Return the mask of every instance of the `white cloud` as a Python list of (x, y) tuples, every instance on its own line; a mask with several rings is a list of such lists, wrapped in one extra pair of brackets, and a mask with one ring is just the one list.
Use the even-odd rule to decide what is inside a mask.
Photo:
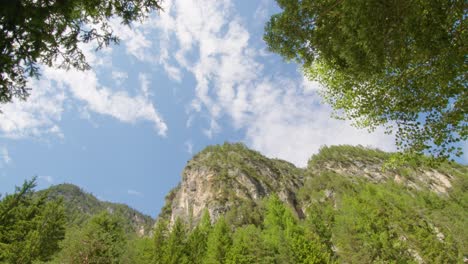
[[(255, 56), (261, 56), (249, 43), (250, 35), (242, 21), (233, 11), (231, 2), (227, 0), (222, 1), (210, 0), (176, 0), (166, 3), (165, 10), (158, 22), (158, 26), (163, 32), (160, 45), (164, 54), (173, 54), (179, 66), (193, 74), (197, 82), (196, 88), (196, 97), (190, 106), (193, 111), (207, 110), (211, 119), (204, 133), (209, 137), (220, 131), (219, 119), (224, 116), (229, 116), (235, 128), (246, 130), (246, 141), (253, 147), (271, 156), (286, 159), (304, 167), (309, 156), (318, 151), (320, 146), (326, 144), (357, 144), (370, 145), (389, 150), (393, 149), (393, 138), (380, 131), (372, 134), (353, 128), (349, 123), (331, 119), (329, 108), (320, 104), (321, 100), (317, 93), (321, 88), (317, 83), (311, 82), (304, 78), (296, 80), (288, 80), (278, 72), (266, 73)], [(266, 20), (264, 1), (254, 15)], [(271, 78), (267, 74), (276, 76)]]
[(139, 121), (148, 121), (154, 123), (156, 129), (161, 136), (165, 136), (167, 131), (167, 127), (164, 121), (146, 94), (142, 93), (133, 97), (129, 96), (126, 91), (114, 91), (109, 88), (100, 85), (95, 72), (91, 71), (85, 72), (75, 70), (71, 70), (65, 73), (63, 70), (47, 68), (44, 74), (65, 86), (69, 88), (73, 98), (80, 100), (86, 103), (86, 109), (101, 114), (111, 116), (123, 122), (132, 123)]
[(131, 189), (129, 189), (128, 191), (127, 189), (127, 194), (131, 195), (136, 196), (142, 197), (143, 195), (142, 193)]
[(25, 101), (14, 99), (12, 103), (5, 104), (1, 106), (3, 112), (0, 116), (0, 134), (8, 138), (39, 137), (45, 134), (54, 134), (60, 137), (64, 137), (58, 125), (64, 110), (64, 104), (66, 97), (63, 87), (59, 85), (55, 85), (51, 79), (45, 77), (40, 80), (30, 80), (30, 86), (34, 87), (31, 91), (29, 98)]
[(184, 143), (187, 153), (189, 153), (191, 156), (193, 153), (193, 145), (192, 141), (189, 140), (185, 142), (185, 145)]
[(271, 0), (261, 0), (254, 14), (254, 17), (255, 21), (263, 26), (264, 24), (263, 22), (268, 19), (268, 12), (271, 7), (275, 5), (274, 4)]
[(126, 48), (126, 52), (141, 61), (150, 61), (155, 60), (155, 56), (151, 52), (152, 42), (145, 36), (149, 35), (145, 27), (142, 27), (141, 23), (135, 23), (130, 27), (121, 23), (121, 19), (112, 19), (110, 24), (113, 30), (114, 30), (121, 40), (121, 42)]
[[(31, 80), (29, 84), (32, 88), (30, 97), (25, 102), (16, 100), (1, 107), (4, 113), (0, 115), (0, 132), (3, 136), (11, 138), (38, 137), (48, 134), (53, 134), (63, 138), (59, 123), (64, 112), (65, 101), (69, 102), (73, 99), (84, 103), (84, 107), (78, 109), (82, 116), (90, 116), (90, 112), (111, 116), (122, 122), (131, 123), (146, 121), (153, 123), (159, 135), (165, 136), (167, 132), (167, 125), (149, 98), (149, 81), (145, 79), (140, 92), (134, 96), (129, 96), (125, 90), (111, 89), (100, 84), (95, 69), (84, 72), (72, 69), (68, 71), (61, 69), (43, 67), (43, 73), (40, 80)], [(92, 52), (93, 48), (91, 45), (85, 45), (81, 47), (87, 57), (87, 61), (94, 67), (106, 67), (103, 63), (105, 55), (99, 58)], [(125, 79), (125, 74), (115, 72), (110, 75), (118, 75)], [(77, 106), (77, 104), (66, 104), (70, 105)]]
[(117, 85), (117, 86), (121, 86), (123, 82), (127, 79), (128, 79), (128, 74), (126, 72), (116, 71), (112, 71), (111, 74), (112, 78)]
[(7, 148), (5, 147), (1, 147), (0, 150), (0, 168), (1, 168), (5, 165), (11, 164), (12, 160), (10, 156)]
[(142, 92), (145, 97), (149, 97), (150, 96), (150, 92), (149, 89), (150, 83), (148, 75), (144, 74), (145, 73), (140, 73), (139, 76), (139, 78), (141, 89)]
[(255, 101), (252, 118), (247, 127), (247, 139), (251, 146), (269, 156), (282, 158), (291, 161), (300, 166), (305, 166), (309, 157), (316, 152), (323, 145), (350, 144), (358, 144), (376, 146), (385, 150), (394, 150), (393, 137), (384, 134), (382, 130), (370, 134), (365, 131), (356, 129), (346, 122), (330, 118), (331, 111), (328, 107), (318, 104), (310, 104), (320, 99), (316, 93), (308, 94), (303, 93), (299, 88), (289, 87), (287, 91), (275, 92), (279, 89), (277, 85), (268, 82), (261, 85), (261, 87), (253, 97), (259, 99)]
[(39, 176), (38, 178), (50, 184), (52, 184), (54, 181), (53, 177), (49, 176)]

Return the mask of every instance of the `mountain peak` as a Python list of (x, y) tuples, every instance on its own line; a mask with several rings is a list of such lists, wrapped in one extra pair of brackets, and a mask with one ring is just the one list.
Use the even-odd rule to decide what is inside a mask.
[(241, 210), (248, 210), (258, 206), (261, 200), (270, 194), (275, 193), (301, 218), (304, 213), (304, 208), (298, 201), (296, 195), (307, 179), (328, 172), (343, 176), (377, 183), (391, 181), (402, 184), (414, 189), (427, 189), (443, 195), (451, 188), (454, 174), (461, 173), (466, 173), (466, 167), (459, 165), (451, 165), (443, 164), (436, 168), (407, 166), (398, 169), (388, 170), (383, 169), (384, 162), (392, 154), (376, 149), (372, 149), (361, 146), (352, 146), (344, 145), (340, 146), (324, 147), (310, 159), (307, 168), (298, 168), (289, 162), (277, 159), (270, 159), (240, 143), (225, 143), (221, 145), (209, 146), (194, 156), (187, 164), (182, 173), (182, 182), (166, 196), (166, 203), (161, 212), (160, 217), (169, 220), (172, 224), (177, 218), (196, 223), (207, 209), (214, 222), (220, 215), (235, 214), (236, 221), (248, 224), (250, 220), (245, 218)]

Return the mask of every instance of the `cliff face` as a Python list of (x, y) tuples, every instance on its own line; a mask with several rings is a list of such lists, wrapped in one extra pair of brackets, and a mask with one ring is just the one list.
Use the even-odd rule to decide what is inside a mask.
[[(217, 146), (210, 146), (196, 155), (187, 164), (182, 173), (182, 182), (166, 196), (166, 204), (161, 212), (160, 217), (168, 220), (172, 223), (179, 217), (187, 222), (197, 223), (204, 211), (208, 210), (212, 220), (216, 220), (220, 216), (234, 211), (235, 216), (242, 222), (243, 215), (239, 208), (248, 210), (258, 205), (262, 199), (272, 193), (277, 193), (281, 200), (289, 205), (299, 217), (303, 217), (307, 204), (298, 198), (298, 194), (306, 181), (323, 173), (333, 173), (353, 179), (354, 178), (377, 183), (391, 181), (417, 190), (428, 189), (442, 195), (452, 187), (453, 173), (459, 173), (466, 174), (466, 167), (462, 166), (454, 167), (444, 167), (436, 169), (423, 167), (417, 168), (411, 167), (394, 170), (382, 170), (383, 162), (390, 154), (381, 151), (357, 147), (343, 146), (324, 148), (319, 153), (311, 158), (307, 168), (297, 168), (293, 164), (280, 160), (267, 158), (241, 144), (226, 144)], [(333, 191), (328, 190), (331, 196)]]
[(446, 194), (452, 187), (452, 182), (455, 180), (454, 175), (459, 174), (466, 174), (466, 167), (455, 164), (442, 163), (435, 167), (430, 167), (425, 164), (424, 160), (420, 160), (419, 164), (409, 164), (393, 169), (384, 169), (385, 161), (389, 159), (391, 154), (375, 149), (368, 149), (363, 147), (341, 146), (323, 147), (320, 152), (309, 160), (308, 169), (311, 175), (317, 175), (326, 172), (330, 172), (351, 177), (357, 177), (371, 182), (380, 183), (390, 181), (418, 190), (427, 189), (439, 194)]
[(190, 160), (182, 173), (182, 182), (167, 197), (167, 202), (161, 213), (161, 217), (169, 219), (172, 223), (177, 217), (197, 222), (206, 208), (213, 220), (233, 209), (248, 204), (255, 204), (264, 197), (272, 193), (277, 193), (281, 199), (295, 209), (298, 215), (302, 214), (301, 208), (297, 206), (297, 199), (295, 195), (297, 191), (303, 184), (305, 170), (297, 168), (288, 162), (266, 158), (257, 152), (248, 149), (241, 144), (223, 144), (225, 145), (208, 147)]

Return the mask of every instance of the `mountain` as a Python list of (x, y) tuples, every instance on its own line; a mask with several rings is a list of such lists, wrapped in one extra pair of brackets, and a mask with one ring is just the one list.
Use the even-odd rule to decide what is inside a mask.
[(303, 215), (302, 211), (297, 202), (296, 193), (303, 184), (304, 180), (305, 170), (298, 168), (286, 161), (275, 159), (269, 159), (257, 152), (247, 148), (242, 144), (227, 144), (208, 147), (193, 157), (188, 163), (182, 173), (182, 182), (167, 195), (165, 205), (161, 211), (160, 218), (167, 219), (172, 223), (179, 217), (188, 221), (198, 222), (206, 208), (209, 212), (211, 219), (215, 220), (220, 216), (228, 213), (235, 214), (240, 222), (248, 219), (241, 219), (248, 216), (242, 212), (248, 212), (258, 205), (256, 201), (275, 192), (285, 202), (295, 209), (296, 214)]
[(300, 190), (304, 188), (307, 181), (325, 173), (332, 173), (350, 179), (357, 179), (375, 183), (394, 182), (415, 190), (430, 190), (441, 195), (448, 193), (457, 177), (467, 174), (467, 167), (453, 163), (444, 163), (435, 168), (430, 167), (419, 164), (408, 165), (397, 169), (384, 169), (384, 162), (389, 158), (391, 154), (375, 149), (371, 149), (360, 146), (339, 146), (325, 147), (317, 154), (311, 157), (307, 168), (299, 168), (286, 161), (277, 159), (270, 159), (240, 143), (231, 144), (226, 143), (222, 145), (210, 146), (194, 156), (187, 164), (182, 173), (182, 181), (166, 197), (166, 203), (160, 213), (160, 217), (174, 222), (177, 217), (197, 222), (202, 215), (204, 210), (208, 210), (212, 219), (216, 219), (220, 216), (241, 207), (254, 207), (258, 205), (258, 201), (272, 193), (276, 193), (282, 201), (289, 205), (299, 217), (303, 217), (305, 209), (304, 201), (299, 200), (297, 196)]
[(82, 190), (80, 187), (72, 184), (65, 183), (65, 184), (54, 185), (44, 190), (38, 192), (48, 192), (48, 196), (52, 199), (62, 198), (65, 206), (68, 226), (76, 225), (80, 226), (93, 216), (105, 210), (111, 213), (120, 215), (122, 219), (124, 219), (127, 232), (133, 232), (140, 236), (149, 234), (154, 224), (154, 220), (149, 216), (145, 215), (134, 209), (124, 204), (115, 203), (98, 200), (95, 196)]
[(270, 159), (238, 143), (209, 146), (192, 158), (183, 169), (181, 183), (166, 196), (166, 202), (159, 216), (160, 220), (167, 220), (172, 226), (179, 218), (192, 227), (197, 225), (206, 210), (214, 223), (222, 216), (234, 228), (252, 224), (261, 228), (265, 215), (265, 199), (274, 193), (319, 240), (331, 250), (336, 259), (349, 263), (372, 263), (380, 260), (398, 259), (416, 263), (437, 263), (468, 260), (468, 242), (466, 230), (468, 223), (468, 167), (452, 162), (433, 164), (426, 156), (411, 160), (397, 168), (386, 168), (387, 161), (391, 158), (391, 153), (359, 146), (340, 146), (324, 147), (315, 155), (311, 157), (306, 168), (299, 168), (288, 162), (276, 159)]
[[(193, 157), (184, 168), (180, 184), (169, 193), (156, 223), (152, 219), (125, 205), (100, 201), (92, 195), (71, 184), (60, 184), (38, 192), (48, 195), (39, 196), (27, 187), (34, 188), (34, 180), (28, 182), (14, 194), (0, 200), (0, 262), (17, 263), (34, 263), (25, 259), (45, 261), (49, 263), (183, 263), (445, 263), (468, 263), (468, 167), (452, 162), (435, 163), (423, 156), (408, 160), (396, 167), (391, 153), (359, 146), (338, 146), (324, 147), (310, 159), (306, 168), (299, 168), (285, 161), (269, 158), (240, 144), (226, 144), (208, 147)], [(46, 200), (47, 196), (51, 199), (62, 199), (68, 223), (64, 225), (63, 212), (56, 202)]]

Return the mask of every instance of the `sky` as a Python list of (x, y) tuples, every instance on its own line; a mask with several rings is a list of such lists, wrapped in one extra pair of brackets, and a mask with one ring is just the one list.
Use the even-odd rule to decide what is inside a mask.
[[(352, 127), (350, 122), (332, 119), (330, 107), (322, 103), (319, 85), (304, 78), (298, 65), (286, 62), (279, 56), (268, 51), (262, 38), (264, 25), (271, 15), (280, 11), (273, 0), (244, 1), (224, 0), (164, 0), (162, 12), (151, 14), (145, 21), (128, 27), (122, 25), (116, 18), (110, 23), (121, 40), (120, 45), (113, 45), (96, 52), (93, 43), (81, 46), (92, 69), (84, 72), (43, 67), (40, 79), (30, 79), (31, 94), (26, 102), (15, 101), (1, 106), (3, 113), (0, 117), (0, 193), (10, 193), (27, 179), (38, 176), (38, 189), (65, 182), (75, 184), (103, 200), (124, 203), (154, 217), (158, 214), (164, 203), (164, 196), (180, 181), (183, 168), (193, 155), (208, 145), (230, 142), (241, 142), (269, 157), (281, 158), (304, 168), (308, 159), (324, 145), (348, 144), (370, 146), (389, 151), (395, 151), (394, 138), (379, 129), (372, 133)], [(467, 164), (468, 158), (466, 154), (458, 161)], [(465, 154), (468, 147), (465, 142)]]

